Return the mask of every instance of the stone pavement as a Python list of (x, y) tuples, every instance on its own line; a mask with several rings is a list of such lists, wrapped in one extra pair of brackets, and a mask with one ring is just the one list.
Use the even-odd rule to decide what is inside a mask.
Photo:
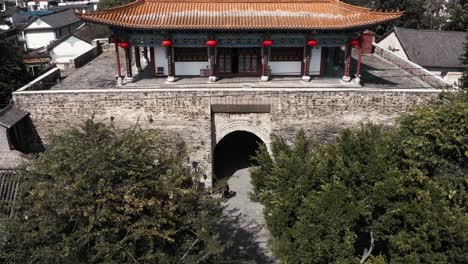
[[(373, 54), (363, 56), (362, 61), (362, 79), (363, 85), (361, 88), (352, 82), (348, 83), (341, 82), (341, 78), (325, 78), (327, 77), (314, 78), (309, 82), (305, 82), (301, 80), (300, 76), (290, 77), (273, 77), (271, 81), (267, 82), (262, 82), (259, 77), (245, 77), (223, 78), (214, 83), (208, 83), (208, 77), (178, 77), (175, 83), (167, 83), (165, 77), (159, 77), (155, 79), (150, 79), (149, 67), (143, 58), (142, 61), (143, 72), (138, 73), (135, 65), (133, 65), (134, 81), (118, 87), (115, 77), (116, 73), (115, 58), (115, 53), (111, 50), (107, 50), (91, 61), (82, 67), (78, 68), (71, 72), (58, 84), (53, 86), (51, 90), (75, 90), (98, 89), (113, 89), (117, 88), (134, 89), (193, 89), (208, 88), (212, 89), (235, 88), (239, 89), (266, 88), (273, 88), (277, 89), (288, 88), (308, 88), (325, 89), (334, 88), (373, 89), (432, 89), (429, 85), (425, 83), (377, 55)], [(355, 55), (354, 53), (351, 68), (351, 73), (355, 73), (356, 63)], [(122, 56), (122, 73), (126, 74), (124, 59)]]
[(237, 170), (229, 179), (228, 183), (231, 191), (236, 192), (236, 195), (232, 197), (223, 203), (224, 209), (224, 218), (222, 230), (222, 239), (232, 239), (233, 244), (232, 248), (228, 249), (227, 254), (233, 261), (228, 263), (276, 263), (268, 248), (268, 242), (270, 235), (266, 227), (265, 221), (263, 217), (263, 206), (259, 203), (250, 201), (249, 193), (254, 189), (250, 181), (250, 175), (249, 168)]

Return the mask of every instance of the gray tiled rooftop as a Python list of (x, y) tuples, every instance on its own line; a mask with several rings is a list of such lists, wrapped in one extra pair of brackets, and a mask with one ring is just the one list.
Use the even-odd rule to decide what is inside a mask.
[[(141, 73), (135, 74), (133, 83), (127, 83), (118, 87), (115, 78), (115, 54), (111, 51), (104, 51), (102, 54), (84, 66), (70, 73), (58, 84), (54, 86), (50, 89), (59, 90), (103, 89), (120, 88), (124, 88), (128, 89), (135, 88), (225, 88), (352, 88), (359, 87), (352, 83), (344, 83), (338, 78), (315, 78), (310, 82), (304, 82), (298, 77), (273, 77), (271, 81), (265, 82), (260, 81), (260, 77), (248, 77), (224, 78), (214, 83), (208, 83), (208, 77), (194, 77), (178, 78), (176, 82), (172, 83), (167, 83), (165, 78), (161, 77), (154, 79), (149, 78), (148, 67)], [(362, 89), (419, 89), (423, 88), (432, 89), (429, 85), (380, 57), (376, 55), (364, 55), (362, 62)], [(351, 73), (352, 75), (357, 62), (353, 59)], [(125, 66), (122, 64), (122, 73), (125, 73)], [(134, 66), (134, 73), (137, 71)], [(124, 62), (123, 57), (120, 61)]]

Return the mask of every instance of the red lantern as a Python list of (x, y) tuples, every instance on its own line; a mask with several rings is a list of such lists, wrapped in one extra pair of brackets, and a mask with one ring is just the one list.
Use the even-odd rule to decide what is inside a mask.
[(318, 43), (316, 40), (312, 39), (311, 39), (307, 41), (306, 45), (309, 47), (313, 47), (317, 45)]
[(123, 41), (119, 43), (119, 46), (124, 49), (128, 48), (129, 47), (129, 43), (127, 42)]
[(210, 47), (215, 47), (217, 45), (217, 41), (215, 40), (208, 40), (206, 43), (207, 46)]
[(172, 45), (172, 44), (171, 40), (167, 39), (163, 41), (162, 42), (162, 46), (165, 47), (171, 47)]
[(357, 39), (353, 39), (350, 41), (350, 45), (353, 46), (357, 46), (359, 44), (359, 40)]
[(267, 47), (268, 47), (272, 46), (273, 42), (270, 40), (265, 40), (262, 42), (262, 46)]

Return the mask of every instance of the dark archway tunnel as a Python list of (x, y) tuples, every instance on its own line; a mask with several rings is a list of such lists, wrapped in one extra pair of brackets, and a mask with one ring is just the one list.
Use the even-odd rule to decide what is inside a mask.
[(225, 136), (216, 146), (214, 152), (214, 171), (215, 179), (220, 179), (232, 176), (237, 170), (249, 167), (250, 166), (255, 165), (251, 159), (252, 156), (254, 156), (256, 151), (263, 142), (259, 137), (252, 133), (244, 131), (235, 131)]

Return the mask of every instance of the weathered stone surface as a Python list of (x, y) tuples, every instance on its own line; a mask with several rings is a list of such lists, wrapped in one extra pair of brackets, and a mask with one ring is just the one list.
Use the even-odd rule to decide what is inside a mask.
[[(431, 89), (421, 89), (417, 90), (405, 89), (398, 90), (361, 88), (347, 89), (208, 89), (117, 89), (70, 91), (33, 91), (15, 92), (14, 99), (16, 106), (30, 113), (31, 118), (42, 140), (46, 143), (50, 135), (62, 129), (82, 124), (84, 120), (91, 118), (122, 128), (138, 125), (145, 129), (158, 129), (165, 133), (178, 135), (187, 143), (191, 161), (198, 161), (207, 174), (206, 184), (211, 186), (212, 152), (217, 142), (225, 135), (236, 130), (245, 130), (253, 133), (269, 144), (269, 133), (277, 133), (290, 140), (299, 129), (303, 129), (323, 140), (332, 140), (337, 132), (342, 128), (356, 126), (361, 123), (373, 122), (391, 126), (395, 118), (413, 106), (424, 104), (436, 100), (440, 91)], [(210, 104), (271, 104), (271, 113), (211, 113)]]

